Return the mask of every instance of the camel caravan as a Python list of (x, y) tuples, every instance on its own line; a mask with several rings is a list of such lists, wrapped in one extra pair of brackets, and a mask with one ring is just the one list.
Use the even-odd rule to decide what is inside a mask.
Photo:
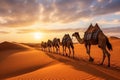
[[(79, 32), (74, 32), (72, 35), (72, 37), (75, 37), (78, 41), (80, 44), (84, 44), (86, 49), (86, 53), (88, 54), (89, 58), (89, 62), (93, 62), (94, 60), (90, 54), (91, 45), (98, 45), (98, 47), (102, 50), (103, 56), (101, 64), (102, 66), (107, 55), (108, 61), (108, 67), (110, 67), (110, 52), (109, 54), (108, 50), (112, 50), (112, 46), (110, 42), (109, 43), (109, 39), (105, 35), (100, 28), (96, 22), (95, 26), (94, 27), (91, 23), (90, 25), (86, 31), (85, 30), (84, 37), (82, 38), (80, 37)], [(74, 44), (72, 40), (72, 39), (69, 34), (65, 34), (63, 37), (61, 43), (59, 38), (54, 38), (53, 40), (49, 40), (46, 42), (42, 42), (41, 45), (42, 50), (45, 51), (52, 52), (60, 54), (60, 45), (62, 48), (62, 52), (63, 50), (62, 54), (65, 56), (71, 57), (71, 52), (72, 54), (73, 59), (74, 57)], [(68, 49), (69, 54), (67, 54), (66, 49)]]

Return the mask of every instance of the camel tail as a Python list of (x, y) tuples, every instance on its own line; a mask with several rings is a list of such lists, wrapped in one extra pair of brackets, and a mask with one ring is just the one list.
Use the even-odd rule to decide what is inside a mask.
[(107, 42), (106, 42), (108, 50), (111, 50), (109, 51), (113, 50), (112, 47), (111, 43), (109, 41), (107, 37)]

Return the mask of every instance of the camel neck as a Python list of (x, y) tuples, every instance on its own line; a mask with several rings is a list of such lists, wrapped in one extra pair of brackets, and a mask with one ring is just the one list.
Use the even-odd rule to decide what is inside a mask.
[(80, 37), (80, 35), (79, 35), (77, 36), (76, 37), (76, 38), (81, 45), (83, 42), (83, 41)]

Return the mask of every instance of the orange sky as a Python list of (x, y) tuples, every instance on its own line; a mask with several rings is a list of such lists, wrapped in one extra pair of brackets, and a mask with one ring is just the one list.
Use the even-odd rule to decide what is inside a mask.
[[(2, 0), (0, 3), (0, 42), (5, 41), (25, 42), (36, 42), (47, 41), (48, 39), (52, 39), (51, 40), (55, 37), (62, 38), (66, 33), (71, 35), (72, 33), (76, 31), (80, 32), (80, 35), (83, 36), (84, 32), (91, 23), (93, 23), (93, 26), (96, 22), (97, 23), (99, 24), (101, 29), (104, 31), (107, 36), (115, 36), (120, 37), (119, 33), (120, 27), (120, 0)], [(107, 30), (105, 29), (106, 27), (107, 29)]]

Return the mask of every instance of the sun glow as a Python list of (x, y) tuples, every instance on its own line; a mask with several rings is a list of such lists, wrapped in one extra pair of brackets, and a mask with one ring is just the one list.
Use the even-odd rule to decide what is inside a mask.
[(42, 38), (42, 33), (39, 32), (35, 32), (34, 34), (34, 38), (37, 40)]

